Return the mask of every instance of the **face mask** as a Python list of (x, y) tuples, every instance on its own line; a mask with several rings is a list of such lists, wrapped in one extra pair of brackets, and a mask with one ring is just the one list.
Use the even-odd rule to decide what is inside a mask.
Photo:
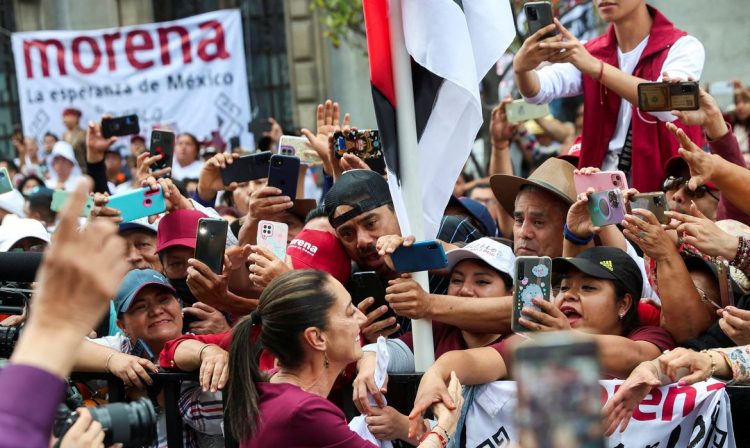
[(182, 302), (184, 306), (190, 306), (198, 301), (191, 291), (187, 285), (187, 281), (186, 277), (181, 279), (169, 279), (170, 284), (174, 287), (176, 291), (176, 295)]

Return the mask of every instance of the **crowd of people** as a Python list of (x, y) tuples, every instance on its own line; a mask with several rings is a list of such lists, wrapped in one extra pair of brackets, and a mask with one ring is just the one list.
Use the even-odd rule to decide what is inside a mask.
[[(722, 110), (708, 91), (700, 88), (698, 109), (648, 113), (639, 110), (638, 85), (643, 82), (700, 80), (705, 60), (703, 45), (642, 0), (602, 2), (597, 11), (609, 27), (603, 35), (582, 44), (557, 21), (527, 37), (512, 60), (517, 90), (528, 103), (539, 104), (580, 96), (571, 124), (549, 117), (522, 123), (508, 122), (506, 98), (492, 110), (489, 127), (491, 155), (484, 178), (459, 178), (435, 238), (447, 255), (447, 267), (429, 272), (429, 286), (394, 268), (392, 253), (415, 243), (414, 236), (402, 234), (386, 178), (355, 155), (335, 156), (332, 135), (355, 122), (331, 99), (317, 106), (315, 130), (301, 130), (322, 166), (301, 168), (296, 199), (261, 180), (225, 185), (220, 173), (247, 152), (200, 140), (188, 132), (177, 135), (172, 167), (154, 169), (161, 156), (151, 156), (143, 136), (133, 136), (124, 154), (116, 137), (104, 138), (98, 120), (81, 129), (78, 109), (64, 111), (65, 135), (13, 138), (18, 157), (0, 161), (13, 180), (15, 190), (0, 195), (0, 252), (45, 252), (30, 301), (21, 314), (4, 316), (0, 326), (23, 328), (9, 362), (0, 371), (0, 446), (104, 446), (104, 430), (86, 410), (60, 441), (51, 435), (55, 414), (71, 371), (109, 373), (123, 382), (129, 400), (148, 395), (158, 408), (156, 447), (167, 447), (164, 393), (153, 388), (154, 374), (164, 370), (198, 372), (198, 380), (182, 382), (179, 399), (184, 446), (221, 446), (228, 434), (242, 446), (374, 447), (372, 439), (422, 447), (445, 447), (456, 431), (463, 402), (462, 387), (512, 378), (513, 351), (538, 332), (567, 331), (586, 334), (595, 342), (603, 377), (625, 380), (604, 408), (602, 429), (608, 434), (625, 429), (637, 405), (654, 387), (677, 382), (683, 385), (714, 378), (730, 382), (750, 382), (750, 207), (745, 200), (750, 193), (750, 89), (736, 81), (733, 110)], [(411, 409), (388, 406), (387, 387), (379, 380), (379, 353), (387, 352), (387, 373), (415, 373), (413, 319), (431, 320), (436, 361), (423, 374)], [(588, 207), (594, 190), (577, 191), (574, 179), (612, 170), (623, 171), (630, 187), (622, 193), (627, 212), (620, 221), (596, 226)], [(513, 332), (515, 261), (519, 257), (551, 257), (550, 299), (534, 296), (517, 322), (527, 330), (522, 337)], [(142, 187), (164, 192), (166, 213), (128, 222), (108, 202), (111, 195)], [(198, 223), (204, 217), (230, 221), (220, 274), (195, 257)], [(258, 227), (264, 219), (289, 226), (285, 260), (257, 243)], [(385, 291), (386, 304), (352, 300), (352, 274), (373, 271)], [(664, 192), (668, 207), (663, 220), (647, 209), (629, 206), (635, 194)], [(363, 415), (371, 440), (351, 430), (345, 421), (353, 405)], [(273, 119), (259, 149), (274, 151), (284, 131)], [(59, 214), (52, 210), (54, 189), (72, 192)], [(100, 384), (77, 385), (101, 400), (108, 397)], [(87, 217), (80, 217), (89, 196), (94, 202)]]

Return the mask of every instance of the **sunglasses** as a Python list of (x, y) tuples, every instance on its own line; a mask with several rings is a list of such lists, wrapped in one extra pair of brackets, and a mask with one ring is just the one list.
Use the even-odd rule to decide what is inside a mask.
[[(682, 177), (669, 176), (664, 181), (662, 188), (662, 192), (672, 191), (676, 191), (690, 180), (688, 178)], [(691, 191), (687, 186), (684, 190), (686, 195), (690, 198), (694, 198), (699, 199), (703, 197), (707, 194), (718, 201), (719, 199), (707, 186), (702, 185)]]

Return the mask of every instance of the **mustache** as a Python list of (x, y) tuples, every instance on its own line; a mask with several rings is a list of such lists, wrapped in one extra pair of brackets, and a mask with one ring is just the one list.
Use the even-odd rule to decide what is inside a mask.
[(376, 246), (373, 244), (368, 244), (368, 245), (362, 248), (358, 248), (358, 250), (357, 251), (360, 257), (366, 257), (372, 255), (377, 252)]

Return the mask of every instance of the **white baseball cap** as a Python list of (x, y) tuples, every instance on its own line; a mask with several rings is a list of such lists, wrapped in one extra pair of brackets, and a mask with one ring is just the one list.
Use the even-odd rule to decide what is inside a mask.
[(490, 238), (485, 237), (474, 241), (461, 248), (452, 250), (446, 253), (448, 260), (448, 268), (451, 270), (460, 262), (467, 259), (478, 259), (483, 261), (498, 271), (513, 276), (515, 256), (511, 248), (504, 244), (496, 241)]
[(40, 221), (33, 219), (16, 218), (18, 219), (5, 219), (0, 227), (0, 252), (6, 252), (15, 244), (19, 241), (25, 238), (34, 238), (50, 244), (50, 235)]
[(25, 199), (19, 191), (14, 189), (14, 190), (1, 194), (0, 195), (0, 209), (7, 211), (9, 213), (16, 215), (20, 217), (25, 217), (24, 209), (25, 203)]

